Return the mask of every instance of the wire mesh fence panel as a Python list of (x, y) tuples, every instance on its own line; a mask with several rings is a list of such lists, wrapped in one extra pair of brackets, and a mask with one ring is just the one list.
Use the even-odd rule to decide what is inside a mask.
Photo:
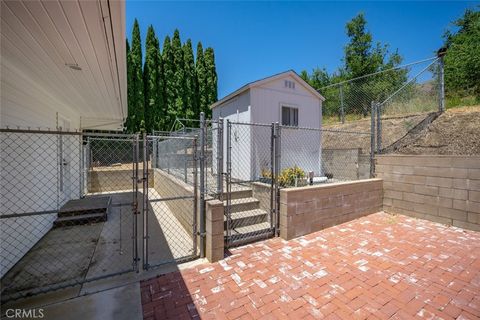
[(197, 137), (185, 136), (148, 136), (146, 142), (146, 149), (144, 155), (144, 166), (149, 171), (144, 171), (144, 176), (149, 177), (143, 188), (144, 200), (143, 222), (144, 244), (143, 260), (145, 268), (161, 265), (165, 263), (189, 260), (197, 257), (197, 209), (198, 205), (197, 192), (198, 177), (196, 156), (197, 150)]
[(368, 120), (372, 102), (381, 102), (400, 90), (405, 94), (402, 102), (392, 103), (389, 107), (384, 109), (385, 116), (402, 116), (426, 113), (438, 110), (438, 103), (429, 97), (438, 96), (439, 90), (437, 78), (439, 61), (436, 57), (401, 66), (382, 70), (377, 72), (326, 86), (317, 90), (326, 98), (322, 105), (323, 121), (324, 125), (333, 125), (340, 124), (349, 125), (349, 129), (354, 130), (350, 122), (364, 119)]
[(85, 192), (88, 167), (89, 163), (85, 154), (88, 142), (79, 134), (64, 132), (45, 132), (1, 130), (1, 213), (0, 220), (1, 224), (2, 300), (9, 300), (74, 285), (124, 272), (133, 270), (132, 171), (130, 171), (130, 189), (127, 207), (117, 207), (115, 195), (92, 195)]
[(393, 151), (393, 147), (401, 144), (401, 140), (428, 126), (440, 113), (440, 90), (438, 78), (440, 64), (438, 59), (431, 62), (416, 72), (410, 72), (407, 79), (402, 85), (382, 99), (376, 100), (377, 114), (378, 120), (376, 126), (377, 152), (386, 152)]
[(274, 170), (272, 162), (274, 149), (272, 125), (267, 125), (227, 122), (226, 153), (227, 183), (224, 197), (226, 201), (226, 215), (227, 245), (231, 246), (268, 237), (273, 235), (275, 222), (273, 214), (274, 206)]
[(348, 181), (369, 178), (370, 174), (370, 132), (359, 132), (340, 130), (334, 130), (280, 126), (280, 160), (278, 180), (279, 187), (283, 188), (300, 187), (305, 185), (343, 181)]

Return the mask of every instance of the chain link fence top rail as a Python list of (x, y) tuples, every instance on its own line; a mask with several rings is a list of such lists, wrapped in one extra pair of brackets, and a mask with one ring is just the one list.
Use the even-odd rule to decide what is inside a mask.
[[(111, 157), (116, 149), (126, 147), (127, 152), (132, 155), (132, 143), (116, 140), (102, 141), (97, 137), (91, 137), (90, 143), (80, 133), (9, 130), (2, 130), (0, 134), (1, 160), (1, 271), (2, 297), (3, 301), (74, 285), (111, 275), (133, 270), (132, 213), (132, 169), (128, 174), (127, 189), (131, 189), (126, 201), (127, 206), (117, 206), (110, 208), (109, 198), (101, 197), (92, 198), (88, 206), (80, 208), (85, 215), (77, 216), (67, 209), (69, 201), (79, 199), (92, 191), (92, 173), (104, 172), (102, 168), (127, 159), (115, 159)], [(106, 187), (117, 182), (113, 179), (109, 182), (101, 182)], [(101, 207), (95, 205), (102, 201)]]

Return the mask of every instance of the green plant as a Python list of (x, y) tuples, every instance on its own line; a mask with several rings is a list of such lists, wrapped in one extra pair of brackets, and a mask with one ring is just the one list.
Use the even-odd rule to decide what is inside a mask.
[(295, 166), (282, 170), (278, 178), (278, 182), (281, 187), (295, 186), (295, 180), (298, 179), (302, 179), (305, 177), (305, 173), (302, 169), (295, 165)]
[(270, 179), (272, 178), (271, 171), (270, 169), (264, 168), (261, 171), (261, 177), (264, 178)]

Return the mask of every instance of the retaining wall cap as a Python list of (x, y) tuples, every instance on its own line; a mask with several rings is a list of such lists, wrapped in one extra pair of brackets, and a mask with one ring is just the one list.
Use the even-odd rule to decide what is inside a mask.
[(342, 182), (330, 183), (318, 185), (308, 186), (293, 188), (281, 189), (281, 192), (285, 192), (287, 193), (294, 192), (298, 192), (308, 190), (322, 189), (333, 188), (340, 186), (341, 186), (366, 183), (383, 181), (383, 179), (381, 178), (369, 178), (371, 179), (366, 179), (351, 181)]

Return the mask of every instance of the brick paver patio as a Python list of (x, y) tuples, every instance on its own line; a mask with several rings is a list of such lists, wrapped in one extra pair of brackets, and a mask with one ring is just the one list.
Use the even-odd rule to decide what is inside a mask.
[(407, 319), (411, 318), (444, 319), (478, 319), (480, 315), (480, 233), (400, 216), (378, 213), (287, 242), (277, 238), (230, 250), (230, 256), (222, 261), (172, 273), (142, 282), (141, 287), (144, 319), (310, 319), (317, 318), (340, 319)]

